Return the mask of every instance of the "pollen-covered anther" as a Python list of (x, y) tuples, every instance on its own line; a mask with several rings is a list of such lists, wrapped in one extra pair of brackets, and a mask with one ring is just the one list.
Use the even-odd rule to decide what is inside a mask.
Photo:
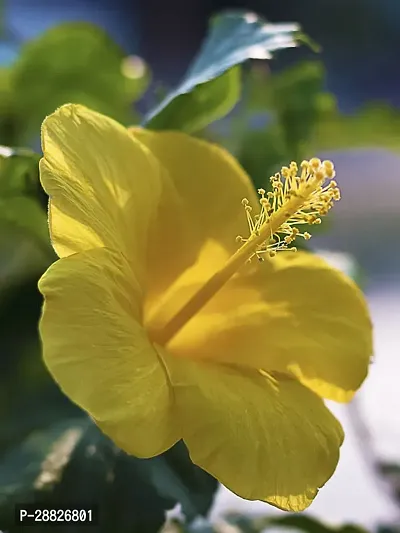
[(318, 170), (321, 166), (321, 160), (317, 158), (313, 158), (309, 161), (309, 164), (314, 170)]
[(246, 246), (251, 246), (252, 256), (256, 255), (258, 259), (267, 252), (272, 258), (278, 251), (297, 249), (289, 246), (297, 237), (301, 237), (308, 241), (312, 235), (307, 232), (300, 233), (298, 226), (302, 224), (317, 225), (321, 223), (321, 217), (326, 215), (340, 197), (340, 191), (336, 181), (332, 179), (335, 174), (333, 162), (327, 160), (322, 162), (317, 157), (307, 161), (302, 161), (299, 167), (295, 162), (291, 162), (289, 166), (282, 167), (281, 171), (270, 177), (272, 191), (267, 192), (262, 188), (258, 189), (260, 210), (258, 214), (252, 216), (252, 208), (247, 198), (242, 201), (247, 217), (250, 233), (248, 239), (239, 240)]

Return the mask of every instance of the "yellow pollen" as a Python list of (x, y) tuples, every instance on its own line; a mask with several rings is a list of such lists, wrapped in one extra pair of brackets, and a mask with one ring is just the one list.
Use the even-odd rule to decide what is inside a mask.
[(314, 170), (318, 170), (321, 166), (321, 161), (317, 158), (312, 158), (309, 162), (310, 168), (311, 166)]
[[(333, 202), (340, 199), (340, 192), (336, 181), (330, 179), (335, 175), (333, 162), (314, 158), (309, 161), (303, 161), (300, 166), (302, 175), (297, 175), (298, 167), (293, 161), (289, 167), (282, 167), (281, 173), (276, 174), (270, 178), (273, 191), (266, 194), (264, 189), (259, 189), (261, 212), (254, 217), (248, 216), (250, 236), (246, 239), (242, 238), (240, 243), (253, 242), (255, 238), (265, 233), (264, 227), (269, 227), (270, 233), (263, 242), (259, 242), (255, 247), (249, 259), (255, 256), (259, 259), (263, 253), (267, 253), (272, 257), (278, 251), (295, 249), (287, 247), (299, 236), (308, 241), (312, 236), (307, 232), (301, 233), (297, 226), (303, 224), (317, 225), (321, 223), (321, 216), (325, 216), (333, 206)], [(271, 223), (276, 219), (280, 220), (282, 216), (285, 220), (279, 225)], [(329, 180), (328, 184), (324, 183)]]
[(299, 236), (308, 241), (312, 236), (307, 232), (301, 233), (297, 226), (303, 224), (321, 224), (321, 216), (326, 215), (341, 194), (335, 181), (326, 182), (335, 176), (333, 162), (314, 158), (300, 164), (300, 176), (298, 176), (298, 166), (293, 161), (289, 167), (283, 167), (281, 171), (270, 178), (273, 192), (266, 192), (263, 188), (258, 189), (260, 212), (252, 217), (252, 208), (248, 199), (242, 200), (249, 227), (249, 238), (236, 237), (236, 241), (240, 246), (223, 267), (213, 275), (163, 327), (151, 332), (151, 339), (164, 347), (172, 339), (193, 316), (204, 307), (207, 303), (229, 280), (237, 271), (255, 257), (262, 262), (265, 254), (272, 258), (280, 251), (285, 250), (296, 252), (297, 248), (288, 246)]

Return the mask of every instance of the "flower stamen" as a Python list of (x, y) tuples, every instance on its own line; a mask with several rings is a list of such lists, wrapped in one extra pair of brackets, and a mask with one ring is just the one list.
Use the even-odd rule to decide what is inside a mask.
[[(252, 217), (248, 200), (244, 199), (242, 203), (245, 207), (250, 233), (248, 238), (239, 237), (237, 241), (242, 244), (250, 241), (259, 236), (263, 226), (267, 224), (283, 208), (286, 219), (280, 226), (273, 229), (274, 224), (269, 224), (271, 231), (265, 240), (256, 246), (251, 257), (261, 258), (262, 254), (267, 254), (271, 257), (275, 256), (276, 252), (286, 250), (296, 250), (288, 247), (298, 236), (306, 240), (311, 239), (311, 234), (305, 230), (302, 234), (296, 226), (302, 224), (321, 224), (321, 216), (325, 216), (333, 206), (334, 202), (340, 199), (340, 191), (334, 179), (334, 167), (331, 161), (321, 162), (318, 158), (314, 158), (309, 161), (302, 161), (301, 166), (301, 172), (299, 177), (297, 164), (292, 162), (289, 167), (282, 167), (281, 171), (270, 178), (272, 186), (272, 192), (266, 193), (265, 189), (258, 189), (258, 193), (261, 197), (259, 201), (261, 207), (260, 213)], [(299, 199), (302, 205), (295, 211), (291, 208), (290, 201), (294, 198)], [(324, 185), (325, 179), (332, 179), (328, 185)], [(295, 206), (298, 202), (292, 202)]]
[[(283, 167), (280, 172), (271, 177), (272, 191), (267, 193), (264, 189), (258, 189), (260, 208), (260, 212), (252, 217), (252, 208), (247, 198), (242, 200), (250, 232), (248, 239), (238, 235), (235, 241), (242, 245), (220, 270), (216, 272), (162, 328), (152, 332), (152, 339), (159, 344), (165, 346), (182, 328), (229, 280), (240, 268), (255, 256), (258, 260), (263, 261), (266, 253), (271, 257), (284, 250), (296, 251), (298, 249), (290, 244), (299, 236), (307, 240), (312, 236), (307, 232), (300, 233), (298, 225), (305, 224), (313, 225), (321, 223), (321, 217), (326, 215), (336, 201), (340, 199), (340, 191), (334, 179), (335, 173), (333, 163), (314, 158), (309, 161), (302, 161), (300, 177), (296, 163), (292, 162), (289, 167)], [(331, 181), (326, 185), (327, 179)]]

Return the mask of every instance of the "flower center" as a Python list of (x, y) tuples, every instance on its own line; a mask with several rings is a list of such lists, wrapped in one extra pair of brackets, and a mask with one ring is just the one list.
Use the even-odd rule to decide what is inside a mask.
[(236, 240), (242, 245), (230, 258), (224, 266), (212, 276), (162, 328), (152, 333), (152, 339), (159, 344), (165, 346), (195, 314), (199, 312), (209, 301), (231, 278), (243, 265), (254, 257), (263, 262), (265, 253), (272, 257), (279, 251), (286, 250), (296, 251), (295, 247), (288, 247), (299, 236), (307, 240), (312, 236), (307, 232), (301, 233), (297, 226), (307, 224), (321, 224), (321, 216), (327, 215), (335, 200), (340, 200), (340, 191), (333, 179), (335, 174), (332, 161), (321, 162), (317, 157), (308, 161), (302, 161), (300, 176), (296, 163), (292, 162), (289, 167), (283, 167), (280, 172), (271, 177), (272, 191), (267, 193), (263, 189), (259, 189), (261, 209), (258, 215), (252, 216), (252, 208), (246, 198), (242, 201), (248, 221), (250, 233), (248, 239), (238, 236)]

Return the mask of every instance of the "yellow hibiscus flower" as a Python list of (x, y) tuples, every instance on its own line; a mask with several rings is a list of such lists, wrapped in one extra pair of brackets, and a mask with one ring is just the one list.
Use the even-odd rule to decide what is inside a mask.
[[(272, 179), (274, 192), (257, 197), (249, 179), (237, 162), (222, 148), (177, 132), (154, 132), (141, 129), (128, 130), (112, 120), (78, 105), (65, 105), (45, 120), (42, 130), (43, 157), (40, 167), (42, 184), (49, 196), (49, 223), (53, 246), (60, 259), (49, 268), (38, 285), (45, 298), (40, 328), (46, 365), (64, 392), (93, 418), (99, 427), (125, 451), (139, 457), (157, 456), (183, 438), (193, 461), (242, 498), (262, 500), (283, 509), (297, 511), (306, 508), (335, 470), (343, 437), (341, 426), (325, 406), (322, 398), (348, 402), (366, 377), (371, 351), (371, 324), (363, 296), (351, 280), (312, 254), (283, 252), (299, 234), (298, 225), (304, 222), (318, 223), (340, 193), (334, 181), (325, 185), (334, 174), (332, 164), (314, 159), (302, 164), (299, 177), (294, 163)], [(254, 218), (250, 207), (260, 205), (261, 212)]]

